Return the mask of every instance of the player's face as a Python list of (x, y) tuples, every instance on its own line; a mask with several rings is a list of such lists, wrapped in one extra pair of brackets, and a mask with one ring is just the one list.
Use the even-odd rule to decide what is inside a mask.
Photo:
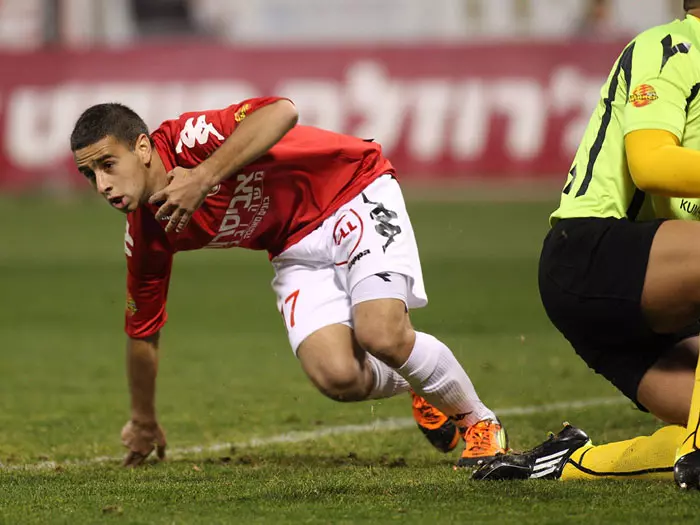
[(74, 159), (79, 170), (92, 184), (95, 188), (114, 208), (126, 213), (132, 212), (147, 200), (148, 165), (150, 161), (151, 153), (150, 141), (146, 135), (142, 135), (137, 141), (133, 150), (112, 136), (108, 136), (95, 143), (74, 152)]

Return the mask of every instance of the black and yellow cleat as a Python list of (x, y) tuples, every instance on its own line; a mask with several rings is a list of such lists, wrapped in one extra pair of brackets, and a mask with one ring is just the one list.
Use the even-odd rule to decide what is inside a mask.
[(536, 479), (559, 479), (566, 463), (574, 452), (582, 447), (591, 444), (587, 433), (565, 422), (564, 429), (555, 435), (550, 433), (549, 438), (543, 443), (529, 451), (523, 453), (502, 455), (482, 463), (471, 477), (476, 480), (513, 480)]
[(696, 450), (679, 458), (674, 465), (674, 479), (679, 488), (686, 490), (696, 489), (700, 490), (700, 450)]
[(444, 453), (447, 453), (455, 449), (460, 439), (460, 434), (456, 425), (448, 417), (435, 407), (430, 404), (422, 397), (411, 391), (412, 400), (413, 416), (419, 428), (428, 440), (435, 448)]

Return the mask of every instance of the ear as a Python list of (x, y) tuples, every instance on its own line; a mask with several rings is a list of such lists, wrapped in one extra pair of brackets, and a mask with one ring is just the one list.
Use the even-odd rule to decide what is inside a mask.
[(135, 145), (134, 150), (137, 155), (142, 162), (147, 165), (150, 164), (152, 156), (153, 150), (151, 143), (150, 138), (147, 134), (141, 134), (137, 139)]

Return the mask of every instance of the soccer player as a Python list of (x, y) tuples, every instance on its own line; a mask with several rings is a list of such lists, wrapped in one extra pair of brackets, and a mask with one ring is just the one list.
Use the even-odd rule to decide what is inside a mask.
[(544, 477), (566, 479), (630, 478), (674, 478), (681, 487), (699, 487), (700, 461), (698, 426), (700, 418), (700, 367), (697, 372), (700, 323), (700, 134), (700, 0), (684, 0), (687, 18), (643, 32), (626, 47), (613, 67), (577, 153), (541, 253), (539, 273), (540, 294), (548, 317), (592, 370), (605, 377), (641, 409), (670, 424), (650, 436), (593, 447), (585, 433), (570, 425), (541, 445), (522, 455), (490, 461), (474, 474), (477, 479)]
[(462, 437), (466, 444), (458, 465), (466, 466), (507, 451), (505, 432), (494, 413), (481, 402), (469, 378), (448, 347), (433, 336), (413, 330), (407, 310), (427, 305), (416, 241), (395, 172), (377, 143), (297, 124), (297, 111), (289, 99), (256, 97), (220, 110), (192, 112), (165, 122), (150, 135), (141, 117), (121, 104), (101, 104), (89, 108), (79, 117), (70, 139), (77, 168), (112, 207), (126, 213), (125, 249), (128, 269), (126, 319), (129, 388), (131, 396), (131, 418), (122, 430), (122, 441), (129, 451), (124, 464), (139, 465), (155, 450), (162, 459), (167, 441), (156, 417), (155, 398), (160, 332), (166, 321), (166, 302), (173, 255), (182, 250), (237, 247), (268, 251), (276, 275), (272, 283), (292, 348), (306, 374), (321, 393), (339, 402), (384, 398), (411, 391), (416, 422), (434, 446), (446, 452), (455, 448)]

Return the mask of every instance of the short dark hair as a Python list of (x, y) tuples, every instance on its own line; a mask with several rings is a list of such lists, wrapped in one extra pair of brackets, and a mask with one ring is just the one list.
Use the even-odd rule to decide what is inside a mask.
[(683, 5), (685, 11), (687, 11), (700, 7), (700, 0), (684, 0)]
[(72, 151), (84, 148), (99, 141), (107, 136), (111, 136), (133, 148), (140, 134), (149, 134), (148, 127), (140, 116), (130, 108), (120, 103), (104, 103), (92, 106), (83, 112), (76, 122), (70, 138)]

